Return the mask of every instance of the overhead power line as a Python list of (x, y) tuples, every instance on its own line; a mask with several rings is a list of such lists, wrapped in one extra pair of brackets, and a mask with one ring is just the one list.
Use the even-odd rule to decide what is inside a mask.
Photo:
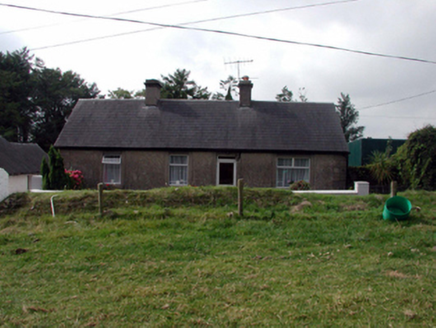
[[(189, 1), (183, 2), (170, 4), (150, 7), (143, 8), (126, 11), (115, 13), (108, 15), (109, 17), (111, 16), (115, 16), (134, 13), (139, 12), (165, 8), (170, 7), (183, 5), (200, 2), (209, 1), (207, 0), (191, 0), (193, 1)], [(62, 23), (54, 24), (42, 25), (34, 27), (31, 27), (14, 30), (0, 32), (0, 35), (5, 34), (15, 33), (18, 32), (35, 30), (50, 27), (61, 25), (66, 23)], [(77, 21), (81, 21), (84, 19), (79, 19), (81, 20), (77, 20)]]
[[(186, 25), (190, 25), (203, 23), (208, 22), (224, 20), (238, 18), (250, 16), (266, 14), (274, 12), (288, 11), (292, 10), (305, 9), (314, 7), (318, 7), (338, 4), (350, 2), (361, 1), (361, 0), (343, 0), (341, 1), (337, 1), (298, 6), (277, 9), (241, 14), (212, 18), (188, 22), (177, 24), (182, 26)], [(95, 41), (117, 37), (140, 33), (153, 31), (166, 28), (166, 27), (161, 26), (157, 27), (132, 31), (95, 37), (91, 38), (72, 41), (51, 45), (28, 49), (32, 51), (37, 50), (43, 50), (58, 47), (82, 43)]]
[(109, 20), (122, 22), (126, 22), (149, 25), (159, 27), (179, 29), (221, 34), (268, 41), (307, 46), (322, 48), (353, 53), (386, 58), (396, 59), (419, 62), (432, 64), (436, 64), (436, 61), (417, 58), (385, 54), (359, 50), (327, 45), (303, 42), (265, 37), (221, 30), (209, 29), (176, 25), (156, 23), (130, 19), (126, 19), (114, 17), (100, 16), (90, 15), (43, 9), (0, 3), (1, 6), (5, 6), (15, 8), (35, 11), (69, 16), (90, 18), (94, 19)]
[(433, 90), (419, 94), (403, 98), (387, 102), (369, 106), (363, 107), (358, 110), (362, 110), (379, 107), (392, 104), (397, 103), (408, 100), (424, 96), (430, 94), (435, 93), (436, 91), (436, 90)]

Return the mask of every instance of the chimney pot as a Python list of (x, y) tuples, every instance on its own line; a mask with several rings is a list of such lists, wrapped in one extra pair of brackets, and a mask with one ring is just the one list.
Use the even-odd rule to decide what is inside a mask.
[(146, 97), (145, 102), (146, 106), (157, 106), (158, 100), (160, 100), (160, 91), (162, 87), (162, 86), (161, 82), (155, 79), (147, 79), (145, 83), (146, 91), (145, 89)]
[(240, 107), (251, 107), (251, 90), (253, 86), (251, 82), (248, 78), (248, 76), (244, 76), (241, 81), (240, 81), (238, 86), (240, 91), (239, 94), (240, 98), (239, 103)]

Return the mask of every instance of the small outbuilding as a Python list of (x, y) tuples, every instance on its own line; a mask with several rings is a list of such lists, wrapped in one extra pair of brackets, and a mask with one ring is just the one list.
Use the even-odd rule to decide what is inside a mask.
[(0, 136), (0, 200), (2, 200), (13, 193), (20, 192), (25, 192), (34, 189), (41, 189), (42, 185), (42, 180), (40, 174), (40, 166), (43, 158), (48, 155), (37, 145), (38, 144), (9, 142)]

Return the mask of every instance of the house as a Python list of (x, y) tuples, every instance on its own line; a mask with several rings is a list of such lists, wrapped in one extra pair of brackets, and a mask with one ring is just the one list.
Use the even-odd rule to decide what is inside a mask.
[(372, 155), (374, 151), (385, 152), (389, 140), (391, 144), (392, 149), (391, 154), (396, 153), (397, 149), (407, 141), (405, 139), (380, 139), (366, 138), (362, 138), (348, 143), (349, 151), (349, 155), (348, 166), (362, 166), (370, 164)]
[(312, 189), (345, 189), (348, 149), (334, 105), (329, 103), (288, 103), (251, 100), (252, 83), (248, 79), (240, 82), (240, 101), (229, 101), (160, 99), (160, 82), (156, 80), (146, 80), (146, 100), (134, 99), (113, 100), (99, 99), (86, 99), (79, 100), (58, 138), (55, 145), (61, 151), (66, 168), (82, 170), (86, 187), (96, 187), (100, 182), (128, 189), (147, 189), (159, 187), (192, 185), (196, 186), (213, 185), (233, 186), (240, 177), (249, 187), (288, 187), (291, 182), (302, 180), (309, 182)]
[(41, 189), (42, 185), (42, 181), (39, 174), (40, 170), (40, 166), (43, 158), (47, 156), (45, 152), (36, 144), (20, 143), (11, 143), (0, 136), (0, 200), (2, 200), (11, 194), (17, 192), (25, 192), (34, 189)]

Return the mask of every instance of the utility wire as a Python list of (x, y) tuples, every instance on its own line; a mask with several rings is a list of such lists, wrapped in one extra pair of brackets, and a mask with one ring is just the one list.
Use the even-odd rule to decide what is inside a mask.
[(185, 30), (189, 30), (227, 35), (237, 36), (247, 38), (277, 42), (291, 44), (308, 46), (328, 49), (366, 55), (373, 56), (419, 62), (432, 64), (436, 64), (436, 61), (417, 58), (385, 54), (359, 50), (319, 44), (294, 41), (274, 38), (264, 37), (259, 36), (227, 31), (192, 27), (177, 25), (165, 24), (141, 21), (140, 20), (126, 19), (113, 17), (89, 15), (83, 14), (73, 13), (28, 7), (0, 3), (1, 6), (5, 6), (15, 8), (63, 15), (77, 17), (81, 17), (106, 20), (144, 24), (159, 27), (180, 29)]
[[(177, 6), (194, 3), (207, 1), (209, 0), (192, 0), (194, 1), (189, 1), (164, 5), (144, 8), (136, 9), (128, 11), (121, 12), (115, 13), (108, 15), (109, 17), (114, 16), (116, 16), (126, 14), (136, 13), (136, 12), (152, 10), (165, 8), (170, 7)], [(61, 25), (66, 23), (62, 22), (64, 23), (52, 24), (44, 25), (33, 27), (31, 27), (15, 30), (6, 31), (0, 32), (0, 35), (13, 33), (25, 31), (34, 30), (50, 27)], [(82, 21), (85, 19), (75, 20), (74, 22)]]
[(431, 90), (433, 91), (430, 91), (415, 95), (404, 98), (399, 99), (387, 102), (360, 108), (359, 110), (363, 110), (373, 108), (379, 107), (392, 104), (397, 103), (408, 100), (424, 96), (430, 94), (431, 94), (436, 92), (436, 90)]
[(409, 116), (395, 116), (377, 115), (359, 115), (362, 117), (372, 117), (379, 118), (398, 119), (406, 119), (410, 120), (417, 119), (436, 120), (436, 117), (431, 117), (413, 116), (415, 117)]
[[(332, 5), (349, 2), (361, 1), (359, 0), (346, 0), (344, 1), (336, 1), (323, 3), (319, 3), (294, 7), (290, 7), (257, 12), (241, 14), (220, 17), (200, 20), (177, 24), (182, 26), (202, 23), (223, 20), (257, 15), (266, 14), (274, 12), (286, 11), (293, 10)], [(46, 46), (30, 49), (28, 49), (32, 51), (37, 50), (43, 50), (58, 47), (76, 44), (87, 42), (95, 41), (134, 34), (153, 31), (166, 28), (167, 27), (153, 27), (155, 28), (144, 29), (126, 32), (91, 38), (72, 41), (62, 43), (53, 45)]]

